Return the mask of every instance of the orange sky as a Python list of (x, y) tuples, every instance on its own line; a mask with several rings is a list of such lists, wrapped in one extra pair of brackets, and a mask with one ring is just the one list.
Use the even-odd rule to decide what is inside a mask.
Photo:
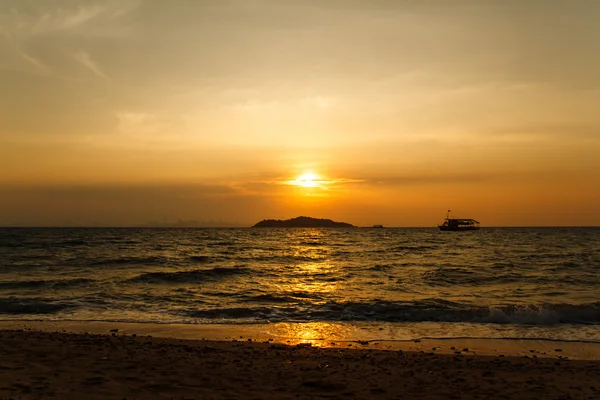
[[(515, 1), (256, 0), (202, 1), (40, 1), (1, 0), (0, 11), (0, 225), (137, 225), (152, 222), (196, 221), (201, 225), (250, 225), (264, 218), (288, 218), (303, 215), (346, 221), (358, 225), (435, 226), (450, 208), (460, 217), (477, 218), (485, 226), (600, 225), (600, 2), (589, 0), (531, 2)], [(299, 175), (313, 172), (316, 184), (294, 185)]]

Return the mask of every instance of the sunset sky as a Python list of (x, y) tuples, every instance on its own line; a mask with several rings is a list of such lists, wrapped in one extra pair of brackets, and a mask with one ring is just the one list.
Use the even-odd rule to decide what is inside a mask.
[(114, 226), (194, 221), (201, 225), (251, 225), (264, 218), (288, 218), (305, 215), (365, 225), (408, 226), (436, 226), (451, 208), (456, 216), (476, 219), (487, 226), (600, 225), (600, 0), (463, 1), (459, 0), (210, 0), (136, 1), (0, 0), (0, 225), (85, 225)]

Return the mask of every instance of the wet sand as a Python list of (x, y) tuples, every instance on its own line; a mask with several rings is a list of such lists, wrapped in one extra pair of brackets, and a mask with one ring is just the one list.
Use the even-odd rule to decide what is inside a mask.
[[(160, 337), (131, 333), (132, 327), (117, 324), (111, 333), (108, 324), (87, 325), (89, 333), (51, 332), (53, 326), (41, 324), (48, 328), (44, 331), (25, 328), (0, 331), (0, 398), (51, 399), (300, 399), (306, 398), (353, 399), (600, 399), (600, 360), (574, 360), (567, 356), (569, 349), (557, 348), (548, 353), (532, 347), (526, 355), (481, 355), (471, 349), (460, 347), (461, 341), (423, 341), (401, 344), (414, 350), (383, 349), (382, 345), (369, 342), (334, 343), (329, 347), (318, 347), (309, 342), (279, 343), (273, 338), (249, 339), (245, 336), (219, 340), (191, 340)], [(499, 349), (488, 348), (485, 354), (492, 354)], [(496, 348), (500, 341), (485, 344)], [(576, 347), (595, 347), (577, 343)]]
[(600, 342), (567, 342), (563, 341), (522, 339), (516, 340), (496, 339), (459, 338), (445, 339), (423, 338), (417, 340), (397, 338), (407, 336), (402, 334), (392, 335), (397, 339), (386, 338), (385, 334), (364, 332), (364, 330), (352, 330), (351, 325), (321, 322), (305, 323), (239, 324), (169, 324), (62, 321), (53, 322), (23, 321), (0, 321), (0, 330), (35, 330), (51, 332), (106, 334), (117, 328), (120, 334), (194, 340), (230, 341), (251, 339), (258, 342), (267, 341), (289, 345), (310, 344), (315, 347), (326, 347), (389, 350), (400, 350), (412, 352), (434, 352), (438, 354), (455, 354), (459, 352), (464, 355), (524, 356), (565, 359), (600, 360)]

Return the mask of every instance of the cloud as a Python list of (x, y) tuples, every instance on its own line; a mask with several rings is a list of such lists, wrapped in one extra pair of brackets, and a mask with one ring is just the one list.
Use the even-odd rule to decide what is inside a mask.
[(81, 4), (76, 7), (59, 7), (51, 8), (47, 6), (48, 2), (39, 2), (31, 3), (30, 7), (24, 7), (19, 4), (11, 8), (9, 12), (0, 13), (0, 25), (5, 36), (24, 37), (41, 36), (62, 33), (71, 33), (76, 32), (81, 35), (96, 36), (113, 36), (120, 31), (112, 22), (136, 10), (142, 2), (138, 0), (121, 0), (117, 1), (106, 1), (87, 4)]
[(80, 63), (86, 67), (99, 77), (107, 81), (110, 81), (110, 78), (103, 72), (101, 68), (90, 56), (87, 52), (79, 51), (72, 56)]
[[(315, 177), (314, 179), (311, 179), (308, 186), (311, 187), (327, 190), (331, 189), (338, 188), (344, 185), (365, 182), (363, 179), (341, 178), (335, 178), (335, 179), (319, 177)], [(301, 177), (288, 180), (278, 181), (274, 182), (275, 184), (293, 186), (304, 186), (308, 185), (302, 181), (306, 180), (301, 176)]]
[[(411, 175), (383, 175), (379, 176), (371, 175), (359, 176), (352, 178), (338, 177), (340, 178), (318, 177), (312, 179), (312, 184), (311, 189), (334, 190), (355, 185), (366, 185), (397, 186), (443, 184), (466, 184), (477, 183), (496, 182), (506, 174), (483, 173), (461, 174), (433, 174), (422, 173)], [(256, 181), (246, 182), (237, 186), (258, 191), (262, 190), (266, 191), (268, 187), (279, 186), (292, 186), (301, 187), (305, 186), (295, 177), (291, 179), (277, 178), (272, 180)]]
[(34, 33), (43, 33), (47, 31), (53, 31), (71, 30), (85, 24), (101, 15), (103, 11), (102, 7), (98, 5), (94, 5), (89, 7), (81, 6), (74, 10), (60, 10), (53, 12), (49, 12), (43, 15), (39, 22), (34, 27)]
[(539, 140), (540, 138), (553, 139), (560, 139), (566, 137), (581, 140), (590, 140), (594, 141), (600, 139), (600, 125), (572, 124), (573, 125), (560, 124), (550, 125), (552, 124), (540, 125), (535, 125), (531, 124), (526, 126), (494, 129), (490, 129), (490, 134), (499, 137), (508, 137), (524, 139), (534, 139)]
[[(340, 190), (345, 186), (357, 183), (364, 183), (363, 179), (343, 178), (333, 178), (316, 175), (310, 180), (310, 185), (307, 185), (302, 177), (287, 177), (277, 176), (273, 174), (264, 173), (260, 176), (250, 177), (245, 177), (248, 179), (237, 179), (232, 184), (233, 187), (243, 193), (262, 196), (278, 196), (282, 194), (289, 194), (289, 190), (295, 188), (311, 190), (313, 194), (319, 192), (324, 193), (330, 191)], [(292, 188), (285, 188), (286, 186)]]
[[(483, 172), (479, 173), (427, 173), (423, 172), (408, 175), (357, 175), (353, 177), (332, 177), (315, 175), (311, 181), (313, 185), (307, 186), (297, 177), (267, 176), (270, 174), (265, 174), (257, 179), (238, 180), (232, 184), (233, 187), (247, 193), (266, 195), (280, 195), (284, 186), (296, 187), (302, 189), (329, 191), (343, 190), (357, 185), (366, 186), (396, 187), (401, 186), (457, 184), (483, 184), (491, 182), (496, 183), (511, 176), (510, 173)], [(527, 174), (521, 171), (520, 176), (522, 177), (526, 175), (533, 179), (538, 176), (533, 173)]]
[(98, 48), (98, 38), (121, 37), (131, 31), (132, 24), (124, 17), (138, 8), (141, 4), (140, 0), (55, 2), (41, 2), (17, 0), (2, 0), (0, 8), (0, 52), (7, 55), (1, 64), (2, 70), (16, 70), (69, 80), (73, 70), (63, 57), (71, 56), (103, 80), (109, 80), (100, 65), (86, 52), (77, 50), (72, 45)]
[(34, 57), (30, 55), (29, 55), (21, 50), (19, 50), (21, 57), (37, 68), (39, 72), (48, 73), (50, 70), (50, 68)]
[(508, 174), (484, 173), (444, 174), (423, 173), (411, 175), (392, 175), (370, 176), (365, 176), (352, 182), (356, 184), (394, 186), (424, 185), (455, 184), (480, 184), (488, 182), (496, 182)]

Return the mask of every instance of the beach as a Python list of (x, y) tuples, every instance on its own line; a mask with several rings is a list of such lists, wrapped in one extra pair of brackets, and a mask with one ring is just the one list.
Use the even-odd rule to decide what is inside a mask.
[[(4, 323), (0, 332), (0, 398), (43, 399), (294, 399), (302, 398), (355, 399), (413, 399), (600, 399), (600, 362), (597, 357), (598, 344), (574, 344), (553, 342), (544, 349), (539, 342), (527, 342), (528, 354), (517, 344), (503, 340), (476, 343), (477, 351), (459, 346), (477, 341), (443, 341), (427, 340), (386, 344), (364, 341), (340, 342), (287, 340), (257, 336), (249, 337), (247, 331), (227, 327), (204, 330), (207, 337), (194, 340), (132, 333), (136, 328), (125, 324), (80, 324), (77, 329), (68, 330), (58, 324), (11, 324)], [(573, 359), (572, 354), (588, 354), (587, 359)], [(580, 353), (575, 350), (587, 347), (591, 351)], [(223, 337), (219, 340), (212, 339), (216, 334)]]

